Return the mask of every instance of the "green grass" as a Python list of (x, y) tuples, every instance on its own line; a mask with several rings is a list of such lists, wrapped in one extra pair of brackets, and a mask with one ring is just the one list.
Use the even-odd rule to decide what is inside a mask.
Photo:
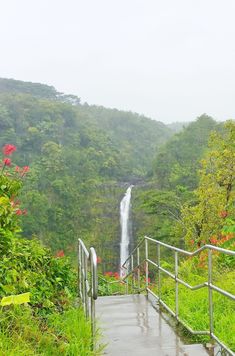
[(18, 306), (18, 307), (2, 309), (0, 313), (0, 351), (1, 356), (29, 356), (33, 355), (37, 356), (55, 356), (59, 354), (69, 356), (84, 356), (101, 355), (100, 351), (95, 352), (91, 351), (91, 345), (92, 341), (91, 334), (90, 322), (86, 320), (82, 309), (78, 308), (72, 308), (62, 313), (53, 313), (46, 319), (44, 319), (34, 316), (30, 307), (24, 306)]
[(126, 287), (125, 283), (121, 282), (120, 280), (115, 278), (111, 276), (107, 276), (99, 274), (98, 277), (98, 292), (99, 296), (115, 295), (126, 294)]
[[(205, 288), (194, 291), (191, 290), (182, 285), (179, 285), (179, 317), (189, 326), (194, 330), (209, 330), (208, 296), (208, 288)], [(235, 302), (213, 290), (213, 300), (214, 310), (213, 314), (214, 320), (214, 333), (221, 341), (235, 352)], [(175, 309), (175, 283), (173, 279), (166, 277), (162, 277), (161, 284), (161, 297), (166, 304), (174, 311)], [(220, 273), (216, 275), (214, 279), (214, 284), (225, 290), (235, 294), (235, 272), (233, 271), (222, 272), (223, 278), (219, 278)], [(206, 281), (206, 276), (200, 275), (196, 275), (192, 273), (187, 273), (187, 282), (192, 285), (200, 284)], [(208, 337), (204, 336), (192, 337), (192, 340), (201, 342), (208, 341)], [(158, 293), (157, 287), (155, 283), (151, 283), (150, 287), (154, 292)]]

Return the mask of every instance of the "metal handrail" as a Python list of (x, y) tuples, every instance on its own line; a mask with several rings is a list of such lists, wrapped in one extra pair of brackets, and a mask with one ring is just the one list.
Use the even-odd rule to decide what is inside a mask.
[[(213, 284), (212, 267), (212, 251), (216, 251), (222, 253), (233, 256), (235, 257), (235, 251), (225, 249), (211, 245), (205, 245), (193, 252), (186, 251), (184, 250), (145, 236), (136, 246), (123, 264), (122, 266), (126, 271), (126, 275), (121, 279), (127, 282), (129, 277), (137, 272), (138, 288), (140, 292), (140, 268), (143, 263), (145, 266), (145, 286), (144, 290), (153, 295), (164, 308), (181, 324), (194, 335), (208, 335), (220, 345), (223, 349), (227, 351), (229, 355), (235, 355), (232, 350), (228, 347), (215, 335), (214, 331), (213, 308), (213, 290), (234, 301), (235, 301), (235, 295), (232, 294), (224, 290)], [(179, 296), (178, 289), (180, 283), (191, 290), (196, 290), (207, 287), (208, 289), (209, 311), (209, 317), (210, 325), (209, 330), (194, 330), (179, 317)], [(204, 250), (208, 250), (208, 275), (207, 282), (194, 286), (187, 283), (178, 276), (179, 258), (179, 254), (193, 257), (199, 254)], [(161, 299), (161, 290), (160, 275), (162, 271), (164, 273), (175, 281), (175, 312)], [(174, 252), (174, 274), (161, 266), (161, 246), (162, 246)], [(149, 272), (149, 263), (156, 268), (158, 273), (158, 295), (153, 292), (148, 286), (149, 284), (148, 280)], [(148, 243), (150, 242), (156, 244), (157, 248), (157, 264), (149, 258), (149, 248)], [(140, 247), (144, 244), (145, 248), (145, 258), (140, 262)], [(134, 266), (134, 254), (137, 253), (137, 262)]]
[(79, 295), (81, 299), (86, 317), (86, 318), (90, 318), (91, 322), (91, 327), (93, 343), (92, 347), (95, 348), (95, 334), (96, 330), (95, 313), (95, 301), (98, 296), (98, 289), (97, 266), (97, 257), (95, 249), (92, 246), (88, 251), (85, 245), (81, 239), (78, 239), (78, 279), (79, 283), (78, 287), (79, 291)]

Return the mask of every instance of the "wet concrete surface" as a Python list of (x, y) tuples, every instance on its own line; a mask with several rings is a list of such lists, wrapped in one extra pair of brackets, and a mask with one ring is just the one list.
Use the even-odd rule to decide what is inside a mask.
[(163, 318), (160, 313), (155, 310), (149, 300), (143, 295), (127, 295), (123, 296), (117, 296), (99, 297), (96, 303), (96, 312), (98, 320), (104, 336), (102, 342), (108, 345), (103, 354), (115, 356), (126, 356), (133, 355), (138, 356), (147, 355), (170, 356), (209, 356), (206, 350), (201, 344), (185, 345), (182, 339), (177, 335), (175, 331)]

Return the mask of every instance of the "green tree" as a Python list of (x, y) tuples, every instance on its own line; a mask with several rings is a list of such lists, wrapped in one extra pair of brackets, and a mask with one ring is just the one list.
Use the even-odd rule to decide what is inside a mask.
[(154, 175), (160, 188), (173, 190), (179, 185), (184, 186), (191, 190), (195, 189), (198, 183), (197, 171), (199, 168), (199, 162), (207, 148), (208, 139), (211, 132), (219, 125), (210, 117), (205, 114), (190, 124), (180, 132), (173, 136), (159, 151), (154, 161)]
[(197, 201), (196, 205), (185, 204), (182, 210), (182, 219), (186, 241), (201, 247), (201, 244), (208, 243), (222, 239), (221, 232), (225, 223), (225, 218), (234, 218), (235, 214), (235, 208), (234, 204), (235, 198), (234, 184), (235, 176), (235, 121), (230, 121), (225, 124), (225, 130), (224, 134), (213, 132), (209, 141), (209, 151), (201, 163), (200, 178), (199, 187), (196, 189), (195, 194)]

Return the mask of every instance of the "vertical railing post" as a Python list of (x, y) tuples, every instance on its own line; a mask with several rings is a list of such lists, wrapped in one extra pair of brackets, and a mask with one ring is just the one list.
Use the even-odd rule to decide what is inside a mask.
[(126, 296), (129, 292), (129, 280), (127, 277), (126, 282)]
[(138, 265), (137, 270), (137, 279), (138, 287), (138, 291), (140, 291), (140, 255), (139, 246), (137, 249), (137, 267)]
[(160, 263), (160, 246), (161, 245), (157, 244), (157, 257), (158, 273), (158, 296), (160, 301), (161, 297), (161, 284), (160, 277), (161, 279)]
[(91, 297), (91, 324), (92, 338), (93, 342), (92, 345), (92, 349), (95, 349), (95, 336), (96, 328), (95, 311), (95, 301), (93, 297)]
[(178, 321), (179, 307), (179, 303), (178, 298), (179, 300), (178, 291), (178, 279), (177, 281), (178, 277), (178, 253), (179, 252), (175, 251), (175, 316)]
[(84, 311), (85, 309), (85, 269), (84, 264), (85, 266), (85, 261), (84, 252), (82, 248), (81, 253), (81, 284), (82, 296), (82, 300)]
[(92, 342), (91, 347), (93, 351), (95, 348), (95, 335), (96, 331), (95, 310), (95, 301), (98, 296), (98, 288), (97, 265), (97, 256), (94, 248), (92, 246), (88, 252), (83, 242), (79, 238), (78, 245), (78, 275), (79, 281), (78, 285), (85, 315), (87, 319), (90, 317), (91, 325)]
[(90, 295), (91, 302), (90, 300), (91, 314), (91, 321), (92, 341), (92, 347), (93, 351), (96, 348), (95, 341), (96, 326), (95, 313), (95, 300), (97, 299), (98, 295), (98, 285), (97, 266), (97, 256), (95, 251), (94, 248), (90, 248), (89, 258), (90, 266), (90, 284), (91, 288)]
[(145, 239), (145, 270), (146, 286), (146, 291), (148, 287), (149, 269), (148, 262), (148, 260), (147, 262), (148, 258), (148, 241), (149, 240)]
[(213, 323), (213, 292), (211, 287), (212, 281), (212, 251), (209, 247), (208, 252), (208, 292), (209, 306), (209, 310), (210, 328), (210, 333), (211, 339), (214, 330)]
[(79, 240), (78, 242), (78, 295), (81, 299), (82, 295), (82, 272), (81, 268), (82, 270), (81, 261), (81, 248)]
[(87, 257), (84, 252), (84, 276), (85, 292), (85, 309), (87, 319), (89, 316), (89, 301), (88, 292), (89, 292), (87, 284), (88, 284), (88, 270), (87, 261)]
[(134, 268), (134, 257), (132, 253), (131, 255), (131, 271), (132, 275), (131, 273), (132, 287), (132, 294), (133, 292), (133, 291), (135, 284)]

